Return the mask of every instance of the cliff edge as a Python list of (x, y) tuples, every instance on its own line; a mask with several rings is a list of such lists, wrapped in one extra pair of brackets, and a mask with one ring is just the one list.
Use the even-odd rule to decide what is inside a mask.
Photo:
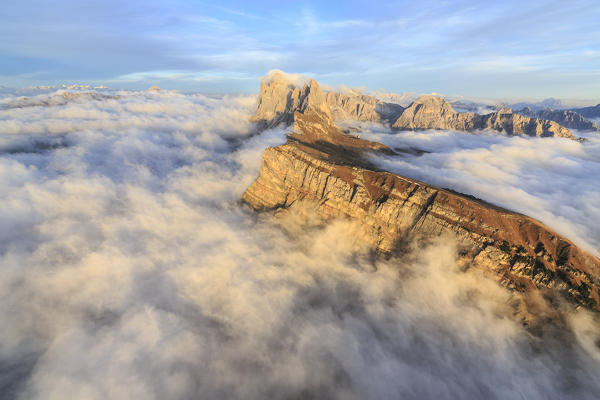
[[(316, 81), (310, 81), (303, 89), (288, 87), (286, 107), (277, 106), (277, 112), (265, 113), (264, 104), (282, 104), (274, 99), (260, 98), (256, 119), (267, 126), (284, 121), (291, 125), (287, 144), (264, 150), (260, 174), (241, 199), (256, 210), (293, 209), (309, 203), (323, 219), (345, 217), (359, 221), (363, 228), (364, 238), (382, 253), (397, 253), (409, 241), (447, 237), (459, 243), (458, 258), (469, 267), (477, 268), (518, 294), (519, 314), (527, 324), (535, 325), (542, 318), (557, 318), (555, 307), (559, 298), (567, 298), (576, 304), (592, 310), (600, 310), (600, 259), (580, 249), (571, 241), (532, 218), (493, 205), (467, 195), (440, 188), (409, 178), (376, 169), (366, 161), (365, 152), (392, 152), (387, 146), (345, 134), (333, 121), (332, 114)], [(449, 105), (438, 99), (422, 99), (419, 105), (431, 101), (441, 110), (441, 119), (466, 128), (470, 127), (470, 119), (457, 117)], [(266, 116), (272, 116), (275, 122), (264, 121)]]

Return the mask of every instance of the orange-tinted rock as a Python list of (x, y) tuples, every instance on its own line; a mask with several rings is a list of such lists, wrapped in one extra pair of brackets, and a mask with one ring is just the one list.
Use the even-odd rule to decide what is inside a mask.
[[(469, 264), (496, 278), (500, 283), (521, 293), (537, 293), (549, 298), (563, 296), (590, 309), (600, 310), (600, 259), (580, 249), (570, 241), (534, 219), (493, 205), (470, 196), (435, 187), (419, 181), (375, 169), (364, 157), (364, 152), (392, 152), (387, 146), (345, 134), (333, 121), (331, 113), (324, 103), (322, 93), (316, 82), (312, 81), (302, 89), (294, 88), (290, 99), (283, 111), (269, 114), (277, 121), (289, 121), (294, 125), (287, 144), (264, 150), (260, 175), (243, 195), (243, 200), (257, 210), (293, 209), (308, 202), (316, 206), (317, 213), (323, 218), (346, 217), (359, 221), (363, 225), (364, 239), (383, 253), (397, 252), (406, 241), (431, 239), (438, 237), (451, 237), (460, 244), (460, 257)], [(443, 100), (434, 98), (421, 101), (441, 108), (442, 120), (463, 124), (468, 129), (468, 120), (461, 120)], [(263, 109), (257, 118), (269, 126), (274, 122), (263, 119), (267, 116)], [(526, 307), (530, 316), (536, 312), (530, 303)], [(416, 114), (425, 110), (416, 110)]]

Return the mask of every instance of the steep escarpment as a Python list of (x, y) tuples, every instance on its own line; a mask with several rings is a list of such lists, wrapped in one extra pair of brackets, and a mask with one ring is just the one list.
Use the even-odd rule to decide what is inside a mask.
[(511, 109), (504, 109), (490, 114), (482, 115), (467, 112), (463, 113), (456, 112), (449, 103), (440, 97), (430, 96), (423, 96), (406, 108), (391, 126), (396, 129), (408, 129), (412, 130), (429, 129), (444, 129), (464, 131), (487, 130), (493, 130), (512, 135), (540, 136), (544, 137), (551, 136), (576, 139), (574, 135), (566, 128), (553, 121), (527, 117), (522, 115), (513, 113)]
[(316, 81), (312, 80), (300, 85), (290, 81), (284, 73), (275, 72), (262, 80), (259, 95), (256, 116), (252, 119), (264, 127), (273, 127), (281, 124), (290, 125), (294, 120), (294, 112), (316, 111), (325, 115), (332, 120), (349, 120), (379, 122), (389, 122), (394, 120), (404, 109), (401, 105), (383, 102), (372, 96), (361, 94), (351, 90), (343, 93), (339, 92), (323, 91)]
[(327, 105), (331, 109), (333, 120), (349, 120), (379, 122), (389, 122), (395, 120), (402, 112), (404, 108), (397, 104), (384, 102), (372, 96), (362, 94), (352, 91), (348, 91), (343, 93), (337, 92), (327, 92), (325, 97)]
[[(323, 219), (345, 217), (359, 221), (363, 228), (364, 239), (384, 254), (398, 252), (409, 241), (446, 237), (459, 242), (459, 258), (467, 265), (480, 269), (503, 285), (523, 295), (525, 311), (518, 313), (526, 319), (536, 320), (538, 316), (553, 314), (551, 305), (560, 296), (591, 309), (600, 310), (600, 260), (536, 220), (465, 195), (376, 169), (366, 159), (365, 152), (392, 152), (385, 145), (345, 134), (333, 121), (332, 114), (317, 83), (312, 80), (302, 88), (292, 88), (285, 107), (280, 112), (269, 114), (279, 121), (290, 121), (292, 127), (286, 144), (265, 150), (259, 176), (243, 195), (243, 200), (257, 210), (295, 209), (310, 204)], [(439, 127), (460, 126), (466, 130), (471, 129), (471, 119), (458, 116), (441, 98), (422, 99), (420, 105), (430, 101), (441, 110), (438, 120), (446, 122)], [(417, 121), (425, 117), (430, 106), (414, 112)], [(266, 104), (281, 104), (267, 99), (259, 100), (259, 106)], [(257, 119), (262, 122), (265, 115), (257, 113)], [(490, 124), (502, 124), (490, 117)]]
[(282, 124), (289, 125), (294, 122), (294, 113), (298, 111), (303, 113), (314, 112), (321, 114), (327, 119), (331, 119), (331, 113), (325, 101), (325, 98), (317, 82), (313, 80), (306, 84), (301, 88), (291, 83), (281, 74), (276, 74), (262, 81), (258, 99), (257, 110), (253, 120), (263, 127), (268, 128)]
[(571, 109), (586, 118), (591, 118), (596, 119), (600, 118), (600, 104), (593, 106)]

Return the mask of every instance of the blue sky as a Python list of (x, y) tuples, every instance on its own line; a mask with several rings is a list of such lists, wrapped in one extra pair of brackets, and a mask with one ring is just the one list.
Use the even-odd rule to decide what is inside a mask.
[(327, 84), (357, 86), (372, 90), (426, 92), (503, 99), (558, 97), (568, 99), (600, 99), (600, 0), (564, 1), (369, 1), (201, 1), (111, 0), (97, 1), (75, 0), (5, 0), (0, 8), (0, 85), (15, 87), (64, 83), (90, 83), (122, 88), (144, 88), (154, 84), (169, 88), (209, 92), (257, 92), (258, 78), (273, 68), (310, 75)]

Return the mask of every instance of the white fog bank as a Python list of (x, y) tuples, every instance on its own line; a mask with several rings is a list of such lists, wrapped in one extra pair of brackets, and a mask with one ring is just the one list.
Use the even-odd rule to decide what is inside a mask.
[[(353, 232), (358, 228), (350, 221), (334, 221), (324, 226), (303, 225), (292, 215), (276, 223), (269, 214), (256, 214), (239, 201), (242, 193), (258, 174), (263, 148), (285, 142), (284, 130), (268, 130), (256, 136), (248, 120), (254, 111), (255, 97), (185, 95), (173, 92), (122, 92), (117, 99), (81, 97), (64, 103), (19, 106), (17, 98), (7, 98), (13, 106), (0, 109), (0, 341), (0, 397), (7, 399), (194, 399), (385, 398), (594, 399), (600, 391), (600, 353), (596, 317), (580, 311), (570, 321), (575, 335), (565, 342), (531, 336), (511, 318), (507, 292), (473, 272), (461, 272), (454, 261), (455, 244), (443, 240), (425, 248), (416, 248), (401, 258), (375, 260)], [(483, 197), (492, 191), (491, 179), (497, 179), (509, 199), (516, 193), (527, 208), (538, 202), (543, 216), (555, 215), (563, 232), (571, 230), (573, 238), (598, 248), (598, 230), (589, 221), (597, 217), (598, 203), (584, 198), (597, 194), (598, 186), (588, 187), (599, 176), (583, 178), (597, 167), (597, 152), (571, 143), (544, 144), (527, 153), (520, 139), (485, 137), (475, 139), (450, 133), (405, 135), (393, 138), (374, 132), (386, 140), (403, 140), (432, 152), (407, 162), (400, 158), (381, 161), (392, 168)], [(571, 201), (555, 208), (566, 195), (551, 188), (568, 188)]]

